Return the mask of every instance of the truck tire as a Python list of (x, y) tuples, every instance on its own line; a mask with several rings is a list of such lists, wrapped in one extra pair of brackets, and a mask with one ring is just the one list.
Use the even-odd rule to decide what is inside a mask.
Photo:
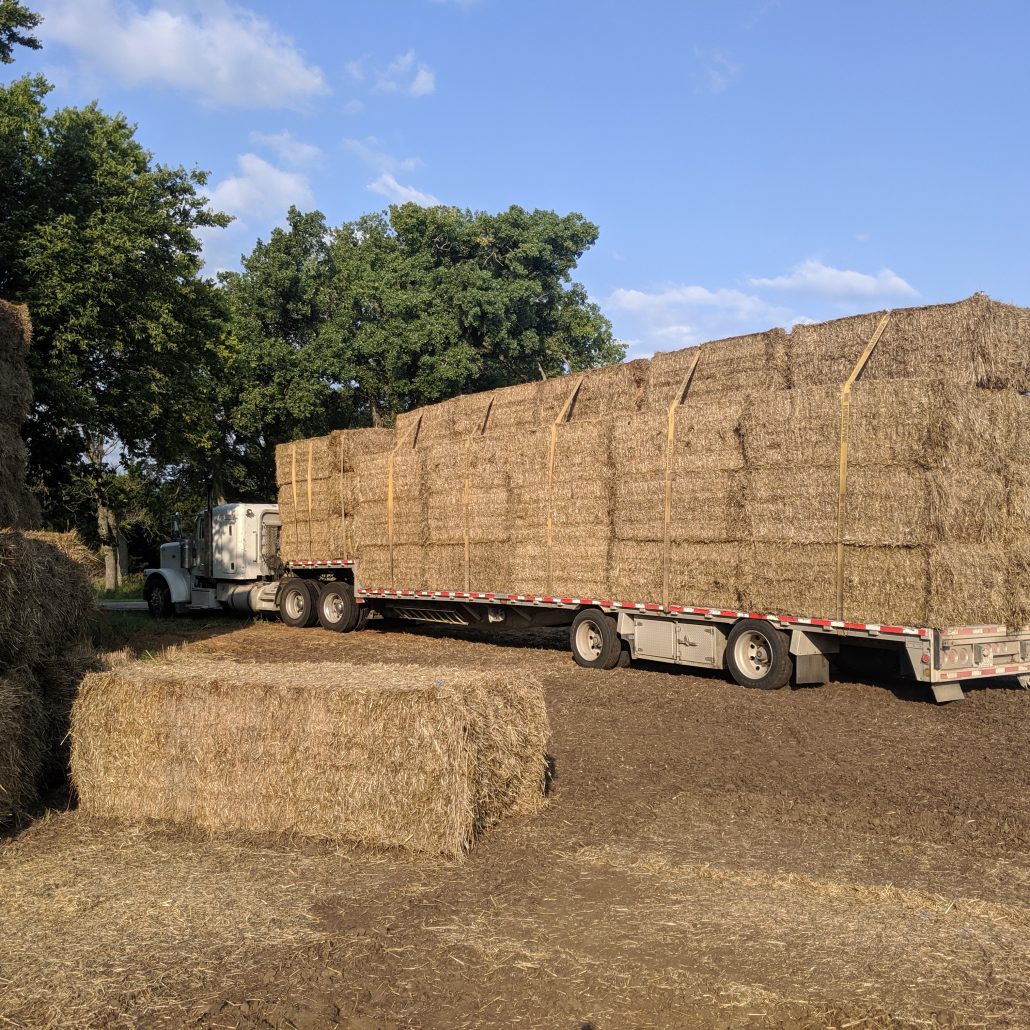
[(761, 689), (779, 689), (788, 682), (793, 671), (793, 665), (789, 652), (787, 636), (764, 621), (748, 619), (735, 624), (728, 635), (725, 655), (727, 668), (731, 676), (740, 686)]
[(167, 583), (160, 575), (153, 575), (146, 581), (144, 593), (150, 614), (154, 619), (166, 619), (174, 616), (174, 606), (171, 599), (171, 593)]
[(348, 582), (336, 581), (324, 585), (319, 593), (316, 606), (318, 623), (325, 629), (337, 632), (349, 632), (355, 629), (360, 617), (360, 608), (355, 602), (352, 586)]
[(297, 628), (307, 628), (314, 625), (318, 618), (316, 602), (318, 587), (316, 583), (298, 578), (292, 578), (285, 583), (281, 589), (279, 599), (279, 610), (282, 620), (286, 625)]
[(364, 629), (370, 616), (371, 612), (367, 604), (358, 605), (358, 621), (355, 630), (359, 631)]
[(616, 628), (617, 624), (614, 618), (597, 609), (589, 608), (580, 612), (573, 621), (570, 631), (570, 645), (575, 662), (582, 667), (607, 670), (615, 668), (619, 663), (622, 652), (622, 643)]

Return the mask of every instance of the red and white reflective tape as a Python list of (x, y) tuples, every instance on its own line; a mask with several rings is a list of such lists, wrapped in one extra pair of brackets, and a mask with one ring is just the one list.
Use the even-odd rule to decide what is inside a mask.
[(285, 562), (288, 568), (329, 568), (352, 567), (355, 563), (355, 559), (333, 559), (329, 560), (293, 560)]
[(634, 610), (661, 613), (698, 615), (710, 618), (763, 620), (790, 626), (811, 626), (815, 628), (835, 629), (926, 638), (933, 632), (927, 628), (856, 623), (843, 621), (731, 610), (727, 609), (670, 605), (666, 608), (655, 602), (638, 602), (582, 597), (562, 597), (546, 595), (504, 594), (490, 592), (430, 591), (359, 587), (358, 594), (364, 596), (459, 599), (551, 605), (559, 607), (597, 607), (620, 610)]
[(936, 680), (957, 680), (1012, 675), (1030, 674), (1030, 664), (1018, 664), (1006, 666), (980, 669), (970, 669), (950, 671), (938, 671)]

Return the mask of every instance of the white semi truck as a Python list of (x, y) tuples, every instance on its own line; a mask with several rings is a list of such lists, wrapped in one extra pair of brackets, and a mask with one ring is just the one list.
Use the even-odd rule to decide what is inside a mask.
[(831, 660), (869, 659), (885, 675), (904, 675), (929, 685), (938, 702), (961, 699), (963, 682), (1015, 676), (1026, 686), (1030, 681), (1030, 627), (984, 625), (941, 628), (859, 623), (831, 619), (605, 598), (536, 596), (445, 590), (410, 591), (375, 588), (361, 584), (360, 562), (346, 555), (305, 562), (279, 561), (280, 521), (277, 504), (219, 504), (197, 514), (193, 535), (185, 537), (176, 523), (172, 541), (161, 546), (160, 568), (146, 569), (144, 595), (153, 616), (169, 617), (178, 612), (229, 611), (279, 614), (287, 625), (347, 632), (362, 627), (371, 612), (396, 620), (464, 626), (490, 626), (514, 630), (542, 626), (569, 626), (572, 655), (580, 666), (607, 669), (638, 659), (728, 672), (741, 685), (771, 690), (792, 680), (803, 685), (829, 682)]

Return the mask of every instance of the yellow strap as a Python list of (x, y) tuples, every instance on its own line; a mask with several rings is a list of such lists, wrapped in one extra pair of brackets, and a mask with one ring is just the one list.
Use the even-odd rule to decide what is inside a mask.
[(839, 476), (837, 506), (836, 547), (836, 597), (837, 619), (844, 619), (844, 573), (845, 557), (844, 536), (850, 426), (850, 405), (851, 389), (859, 377), (880, 340), (889, 322), (891, 312), (884, 314), (847, 380), (841, 390), (840, 427), (839, 434)]
[(670, 404), (667, 417), (667, 434), (665, 464), (664, 529), (663, 546), (663, 607), (667, 608), (670, 602), (670, 556), (672, 501), (672, 480), (673, 458), (677, 424), (677, 413), (685, 400), (701, 354), (699, 350), (694, 356), (676, 395)]
[(417, 442), (422, 418), (421, 413), (416, 420), (412, 428), (397, 441), (388, 458), (387, 511), (390, 582), (391, 588), (396, 589), (394, 565), (394, 480), (395, 456), (410, 435), (412, 438), (411, 447), (414, 448)]
[(299, 506), (297, 488), (297, 464), (296, 455), (297, 445), (294, 441), (291, 445), (292, 470), (291, 479), (293, 506), (293, 523), (295, 542), (295, 547), (299, 549), (300, 544), (299, 533)]
[(470, 532), (470, 501), (471, 493), (470, 470), (470, 461), (471, 445), (475, 437), (485, 435), (493, 404), (493, 398), (490, 398), (486, 406), (483, 418), (477, 430), (467, 436), (465, 440), (465, 470), (463, 496), (464, 552), (464, 589), (467, 594), (470, 590), (470, 557), (471, 553)]
[(308, 439), (308, 446), (307, 489), (307, 497), (308, 519), (307, 527), (308, 531), (308, 557), (313, 559), (313, 542), (312, 525), (313, 503), (312, 471), (313, 457), (313, 439)]
[(341, 527), (342, 539), (341, 543), (342, 551), (341, 557), (350, 557), (349, 552), (347, 530), (346, 507), (345, 472), (345, 435), (341, 432), (339, 437), (340, 445), (339, 488), (341, 510)]
[(581, 376), (570, 392), (560, 412), (551, 425), (548, 467), (548, 495), (546, 519), (547, 560), (546, 577), (546, 593), (551, 594), (553, 590), (553, 569), (552, 554), (553, 532), (553, 481), (556, 461), (557, 439), (558, 426), (567, 420), (568, 414), (575, 400), (583, 381)]

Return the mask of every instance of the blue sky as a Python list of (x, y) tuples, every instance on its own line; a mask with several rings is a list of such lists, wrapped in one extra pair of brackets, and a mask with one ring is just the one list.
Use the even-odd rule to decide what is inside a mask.
[(230, 267), (282, 218), (289, 204), (322, 210), (334, 224), (404, 199), (496, 211), (513, 204), (580, 212), (600, 226), (600, 241), (581, 261), (578, 274), (635, 356), (791, 322), (887, 307), (958, 299), (979, 290), (1013, 303), (1030, 304), (1030, 143), (1028, 137), (1030, 5), (1021, 0), (869, 0), (847, 3), (824, 0), (350, 0), (283, 3), (266, 0), (27, 0), (44, 15), (42, 53), (19, 52), (6, 77), (41, 70), (56, 84), (53, 105), (92, 101), (139, 124), (138, 136), (160, 161), (208, 169), (213, 202), (238, 220), (205, 240), (209, 270)]

